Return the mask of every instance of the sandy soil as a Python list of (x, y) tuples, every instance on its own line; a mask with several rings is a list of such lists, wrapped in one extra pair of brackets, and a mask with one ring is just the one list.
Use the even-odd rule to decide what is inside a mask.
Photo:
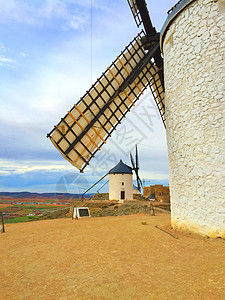
[(120, 299), (186, 299), (205, 299), (219, 300), (225, 299), (225, 241), (221, 239), (210, 239), (171, 231), (178, 238), (176, 239), (155, 227), (156, 225), (169, 231), (170, 215), (161, 215), (154, 217), (146, 215), (132, 215), (128, 216), (96, 218), (86, 218), (78, 221), (67, 219), (50, 220), (6, 225), (6, 234), (0, 234), (0, 299)]

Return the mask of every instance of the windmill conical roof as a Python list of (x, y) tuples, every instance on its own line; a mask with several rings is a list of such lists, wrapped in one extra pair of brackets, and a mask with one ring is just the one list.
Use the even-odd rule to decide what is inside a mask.
[(132, 168), (122, 162), (122, 160), (120, 160), (120, 161), (114, 168), (109, 171), (109, 174), (132, 174)]

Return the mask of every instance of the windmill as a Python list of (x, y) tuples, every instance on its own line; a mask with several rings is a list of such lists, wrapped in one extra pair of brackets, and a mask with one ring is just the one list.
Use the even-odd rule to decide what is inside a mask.
[[(160, 35), (152, 25), (145, 1), (146, 0), (127, 0), (138, 27), (143, 23), (144, 28), (125, 48), (102, 74), (86, 93), (68, 112), (53, 129), (50, 133), (47, 134), (54, 146), (59, 150), (63, 157), (82, 172), (90, 161), (106, 142), (113, 132), (125, 117), (146, 89), (150, 87), (164, 125), (165, 126), (164, 87), (163, 70), (163, 60), (160, 52), (159, 39)], [(137, 184), (140, 185), (140, 180)]]
[(134, 171), (136, 175), (137, 189), (138, 187), (139, 192), (141, 192), (141, 188), (143, 185), (138, 173), (139, 169), (139, 162), (138, 153), (137, 144), (135, 148), (136, 150), (135, 159), (135, 163), (132, 155), (130, 152), (130, 156), (132, 167), (132, 168)]
[[(72, 108), (47, 136), (66, 159), (82, 172), (90, 161), (101, 148), (146, 89), (150, 87), (164, 125), (165, 121), (164, 78), (166, 83), (167, 138), (171, 196), (171, 223), (173, 228), (189, 230), (214, 237), (225, 237), (224, 217), (221, 197), (223, 193), (224, 175), (221, 167), (223, 149), (222, 138), (224, 134), (224, 93), (224, 65), (223, 61), (224, 53), (223, 41), (224, 31), (224, 0), (217, 1), (203, 0), (180, 0), (170, 9), (160, 34), (156, 31), (151, 22), (145, 0), (127, 0), (137, 26), (143, 25), (144, 29), (131, 41), (89, 90)], [(161, 55), (160, 47), (163, 52), (164, 62)], [(207, 205), (214, 202), (213, 206)]]
[(133, 200), (133, 186), (132, 169), (135, 172), (138, 191), (141, 192), (141, 188), (143, 185), (138, 173), (139, 171), (139, 166), (138, 149), (136, 144), (135, 149), (136, 150), (135, 157), (135, 162), (131, 152), (130, 155), (131, 163), (132, 167), (129, 166), (123, 163), (122, 160), (113, 168), (108, 171), (108, 172), (89, 188), (83, 193), (82, 197), (95, 186), (99, 183), (108, 175), (109, 175), (109, 179), (97, 190), (97, 194), (108, 182), (109, 184), (109, 200), (122, 200), (122, 194), (125, 200), (125, 196), (126, 194), (126, 199), (129, 198), (129, 200)]

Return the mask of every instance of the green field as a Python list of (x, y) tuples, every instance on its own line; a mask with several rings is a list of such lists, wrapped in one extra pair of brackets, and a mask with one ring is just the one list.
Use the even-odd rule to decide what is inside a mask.
[(22, 217), (17, 217), (10, 219), (5, 219), (5, 223), (7, 224), (8, 223), (13, 223), (26, 222), (31, 221), (37, 219), (37, 217), (35, 216), (24, 216)]
[[(30, 204), (32, 205), (24, 204), (14, 204), (10, 203), (8, 204), (9, 205), (5, 204), (2, 206), (0, 204), (0, 211), (4, 212), (4, 217), (5, 223), (9, 223), (26, 222), (39, 219), (41, 216), (45, 216), (47, 214), (54, 214), (57, 212), (66, 208), (68, 208), (68, 205), (60, 205), (38, 204)], [(35, 214), (32, 216), (28, 215), (30, 214)]]

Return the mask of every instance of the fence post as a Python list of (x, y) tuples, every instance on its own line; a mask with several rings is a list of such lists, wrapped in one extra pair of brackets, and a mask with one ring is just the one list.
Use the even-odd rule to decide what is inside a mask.
[(151, 202), (150, 207), (150, 215), (155, 216), (155, 210), (153, 205)]
[(2, 232), (5, 233), (5, 229), (4, 222), (3, 212), (1, 212), (2, 226)]

